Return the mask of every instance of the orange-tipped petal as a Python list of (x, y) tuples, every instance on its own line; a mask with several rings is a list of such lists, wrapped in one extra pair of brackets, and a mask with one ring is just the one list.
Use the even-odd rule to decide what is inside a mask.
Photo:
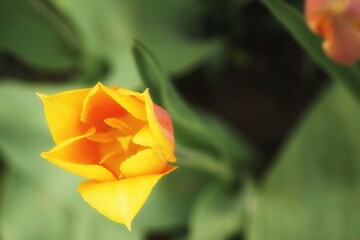
[(174, 144), (175, 140), (174, 141), (174, 136), (173, 125), (172, 120), (169, 114), (164, 109), (159, 106), (155, 104), (154, 105), (154, 111), (155, 115), (160, 127), (161, 131), (168, 140)]
[(82, 89), (78, 90), (68, 91), (54, 95), (48, 96), (42, 94), (38, 94), (42, 100), (44, 105), (44, 109), (47, 121), (54, 140), (56, 144), (57, 144), (67, 139), (83, 134), (87, 131), (88, 127), (83, 124), (80, 120), (80, 116), (82, 109), (83, 102), (90, 89)]
[(139, 176), (135, 178), (123, 179), (116, 181), (102, 183), (95, 181), (88, 181), (80, 184), (79, 191), (86, 202), (102, 214), (114, 221), (125, 225), (131, 231), (131, 222), (138, 212), (148, 197), (151, 191), (160, 178), (164, 175), (175, 169), (175, 167), (169, 167), (167, 171), (161, 174)]
[(173, 136), (171, 136), (171, 130), (163, 126), (166, 126), (166, 124), (160, 122), (164, 121), (162, 120), (167, 121), (167, 120), (164, 116), (164, 115), (159, 114), (159, 109), (155, 110), (154, 105), (151, 99), (148, 91), (144, 91), (145, 96), (146, 106), (147, 117), (149, 125), (150, 128), (155, 138), (159, 143), (163, 151), (163, 152), (165, 159), (171, 159), (173, 154), (174, 149), (174, 145)]
[(121, 164), (120, 169), (122, 175), (126, 178), (138, 177), (138, 176), (142, 175), (157, 174), (162, 173), (165, 168), (166, 168), (167, 164), (166, 160), (161, 156), (153, 149), (145, 149), (130, 157)]
[(100, 160), (100, 156), (98, 152), (98, 148), (97, 143), (94, 143), (87, 139), (87, 137), (92, 135), (95, 131), (94, 129), (90, 129), (86, 134), (66, 140), (62, 142), (49, 151), (41, 154), (41, 156), (56, 165), (66, 170), (75, 174), (86, 178), (95, 179), (101, 181), (105, 181), (114, 180), (115, 178), (112, 173), (105, 168), (97, 164)]

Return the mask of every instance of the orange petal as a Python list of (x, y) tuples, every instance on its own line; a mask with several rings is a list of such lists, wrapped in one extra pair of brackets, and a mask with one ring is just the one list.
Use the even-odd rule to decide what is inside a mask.
[(102, 214), (114, 221), (120, 223), (125, 224), (128, 229), (131, 230), (131, 222), (138, 212), (148, 197), (151, 191), (159, 179), (164, 175), (175, 169), (175, 167), (169, 167), (164, 173), (160, 174), (140, 176), (135, 178), (123, 179), (116, 181), (102, 183), (95, 181), (88, 181), (80, 184), (79, 191), (86, 202)]
[[(174, 151), (174, 144), (173, 137), (171, 132), (172, 126), (170, 129), (169, 125), (173, 123), (169, 122), (169, 118), (171, 122), (171, 120), (165, 110), (161, 111), (160, 112), (159, 107), (154, 108), (154, 105), (151, 99), (148, 91), (147, 90), (144, 92), (146, 104), (146, 109), (149, 126), (155, 138), (159, 143), (163, 151), (165, 159), (171, 159)], [(167, 115), (165, 117), (165, 112)]]
[(132, 135), (140, 129), (144, 124), (144, 122), (136, 119), (132, 116), (129, 114), (116, 118), (108, 118), (103, 121), (109, 126), (118, 130), (119, 130), (120, 134), (123, 135)]
[(99, 82), (95, 87), (91, 89), (91, 90), (86, 97), (84, 101), (83, 108), (81, 114), (81, 121), (90, 124), (91, 126), (95, 126), (98, 131), (103, 131), (108, 129), (108, 126), (104, 123), (104, 119), (114, 117), (119, 117), (128, 114), (125, 109), (108, 94), (108, 92), (115, 91), (111, 89), (104, 86)]
[(106, 132), (95, 133), (95, 134), (88, 137), (88, 139), (95, 142), (104, 143), (108, 143), (115, 140), (119, 135), (119, 131), (116, 129), (112, 129)]
[(88, 128), (80, 120), (80, 115), (82, 110), (82, 106), (84, 99), (91, 89), (82, 89), (78, 90), (68, 91), (61, 93), (49, 96), (38, 94), (42, 100), (44, 105), (44, 109), (47, 121), (54, 140), (56, 144), (57, 144), (65, 140), (85, 133)]
[(164, 159), (152, 149), (145, 149), (130, 157), (121, 164), (120, 169), (122, 175), (126, 178), (131, 178), (136, 177), (142, 175), (157, 174), (162, 173), (165, 168), (167, 164), (166, 160)]
[[(354, 21), (359, 21), (360, 19), (360, 1), (356, 0), (348, 0), (346, 7), (343, 12), (343, 15), (348, 19), (352, 19)], [(360, 26), (358, 25), (357, 25), (358, 27)]]
[(326, 53), (333, 59), (339, 63), (344, 64), (350, 64), (360, 58), (360, 30), (356, 29), (352, 26), (346, 25), (342, 21), (338, 20), (334, 20), (332, 26), (332, 31), (330, 31), (326, 39), (324, 39), (323, 46)]
[(323, 48), (326, 54), (335, 61), (342, 64), (350, 64), (355, 61), (360, 57), (360, 1), (356, 0), (307, 0), (305, 7), (306, 20), (311, 30), (324, 38), (323, 44)]
[(144, 107), (144, 101), (142, 101), (143, 97), (141, 93), (139, 93), (124, 89), (120, 88), (113, 90), (109, 88), (104, 88), (104, 91), (110, 96), (129, 113), (134, 117), (140, 120), (145, 121), (146, 119), (146, 113)]
[(120, 94), (115, 97), (115, 99), (131, 114), (138, 119), (144, 121), (146, 121), (146, 112), (144, 107), (145, 105), (144, 94), (142, 93), (134, 92), (126, 89), (120, 88), (115, 91)]
[(100, 156), (98, 152), (98, 144), (91, 141), (86, 138), (94, 133), (96, 129), (90, 129), (86, 134), (66, 140), (62, 142), (51, 150), (47, 152), (42, 153), (41, 156), (56, 165), (68, 171), (78, 175), (86, 178), (95, 179), (101, 181), (105, 181), (114, 180), (115, 178), (110, 171), (103, 167), (98, 164), (100, 160)]

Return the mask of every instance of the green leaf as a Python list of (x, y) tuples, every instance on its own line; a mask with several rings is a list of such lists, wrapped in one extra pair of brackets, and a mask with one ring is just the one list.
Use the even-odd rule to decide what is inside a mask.
[(271, 170), (259, 192), (257, 210), (249, 231), (249, 240), (274, 240), (289, 239), (294, 240), (299, 239), (315, 240), (322, 239), (333, 240), (342, 239), (347, 240), (360, 239), (359, 219), (360, 207), (360, 147), (360, 106), (351, 94), (340, 85), (336, 85), (328, 91), (313, 108), (301, 124), (277, 160), (276, 164)]
[(27, 179), (9, 172), (5, 176), (5, 188), (1, 208), (1, 213), (0, 230), (2, 239), (7, 240), (37, 240), (42, 239), (61, 240), (65, 239), (72, 240), (122, 239), (137, 240), (142, 239), (140, 234), (136, 230), (131, 232), (118, 224), (102, 218), (96, 211), (92, 212), (85, 208), (85, 204), (81, 204), (81, 198), (77, 204), (68, 205), (62, 199), (57, 198), (46, 189), (42, 188), (38, 185), (32, 184), (31, 179)]
[(198, 151), (204, 151), (213, 156), (212, 158), (225, 160), (232, 159), (240, 165), (248, 167), (254, 163), (253, 160), (257, 157), (255, 152), (244, 139), (238, 136), (223, 123), (208, 114), (203, 114), (199, 111), (196, 111), (185, 102), (173, 86), (170, 80), (163, 74), (151, 52), (139, 42), (134, 41), (133, 46), (133, 53), (143, 80), (146, 86), (150, 87), (150, 93), (157, 103), (163, 106), (169, 112), (172, 117), (174, 124), (177, 146), (181, 145), (188, 148), (195, 149)]
[(8, 51), (16, 55), (22, 59), (28, 64), (38, 68), (55, 71), (65, 70), (73, 66), (76, 62), (78, 56), (77, 51), (79, 50), (76, 44), (77, 39), (69, 27), (50, 7), (40, 0), (0, 0), (0, 51)]
[(11, 240), (30, 239), (28, 240), (49, 239), (56, 240), (69, 239), (68, 230), (70, 222), (70, 216), (58, 202), (48, 198), (44, 193), (35, 188), (27, 186), (25, 179), (21, 179), (11, 174), (7, 173), (5, 176), (5, 189), (2, 195), (1, 218), (1, 223), (0, 228), (2, 239)]
[(348, 67), (339, 65), (328, 58), (324, 53), (321, 47), (321, 39), (312, 33), (307, 26), (303, 16), (300, 12), (283, 0), (262, 0), (262, 2), (269, 10), (273, 15), (286, 29), (317, 64), (336, 81), (341, 82), (360, 100), (360, 75), (355, 66)]
[(190, 219), (190, 233), (189, 240), (201, 240), (205, 239), (210, 240), (225, 240), (240, 233), (243, 230), (245, 217), (247, 215), (248, 207), (247, 202), (251, 194), (251, 185), (247, 184), (241, 191), (235, 191), (227, 186), (217, 183), (210, 183), (200, 194), (193, 207), (194, 211)]
[[(0, 88), (0, 100), (1, 104), (0, 111), (0, 152), (3, 154), (5, 163), (7, 167), (36, 182), (51, 189), (56, 193), (71, 200), (75, 198), (76, 189), (70, 192), (71, 187), (64, 187), (67, 186), (76, 185), (81, 179), (61, 170), (40, 157), (40, 153), (50, 149), (54, 144), (51, 138), (44, 115), (43, 108), (41, 101), (36, 94), (36, 89), (29, 85), (22, 85), (15, 82), (6, 81), (1, 83)], [(61, 185), (58, 184), (59, 179), (63, 179)]]
[(215, 40), (207, 41), (196, 41), (187, 36), (185, 27), (189, 26), (184, 21), (195, 25), (198, 20), (193, 12), (201, 5), (191, 0), (176, 1), (156, 0), (151, 1), (135, 0), (75, 0), (71, 1), (51, 0), (58, 8), (74, 25), (80, 36), (84, 50), (84, 68), (90, 71), (99, 61), (109, 66), (108, 73), (103, 79), (97, 79), (109, 83), (127, 88), (132, 88), (140, 86), (140, 79), (131, 55), (130, 44), (131, 39), (135, 38), (140, 39), (154, 49), (168, 73), (180, 73), (194, 66), (211, 54), (219, 50), (220, 46), (219, 41)]
[(178, 169), (165, 177), (156, 185), (153, 191), (135, 219), (133, 224), (136, 230), (137, 228), (155, 231), (159, 231), (163, 230), (168, 231), (171, 229), (176, 229), (186, 225), (194, 201), (198, 195), (199, 192), (209, 180), (209, 176), (185, 167), (179, 167)]

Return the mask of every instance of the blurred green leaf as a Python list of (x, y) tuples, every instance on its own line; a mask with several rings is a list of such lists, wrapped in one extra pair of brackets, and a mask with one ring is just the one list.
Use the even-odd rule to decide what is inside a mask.
[(341, 82), (348, 87), (351, 92), (360, 100), (360, 74), (355, 66), (348, 67), (339, 65), (328, 58), (324, 53), (321, 47), (321, 41), (320, 37), (314, 35), (309, 29), (305, 21), (303, 16), (300, 12), (283, 0), (260, 0), (266, 6), (273, 15), (286, 29), (303, 48), (316, 63), (335, 80)]
[(193, 207), (193, 213), (190, 222), (190, 234), (189, 239), (192, 240), (225, 240), (239, 233), (243, 230), (244, 218), (247, 211), (247, 206), (246, 201), (250, 193), (250, 185), (245, 186), (241, 191), (237, 191), (221, 184), (216, 182), (208, 185), (208, 187), (203, 190), (195, 203)]
[[(35, 93), (37, 88), (29, 85), (22, 85), (15, 82), (6, 81), (1, 83), (0, 88), (0, 151), (4, 157), (6, 166), (38, 183), (43, 185), (51, 189), (60, 196), (69, 198), (74, 198), (76, 190), (70, 191), (72, 185), (76, 186), (80, 179), (66, 172), (59, 169), (40, 157), (40, 153), (49, 149), (54, 145), (45, 121), (42, 103)], [(62, 186), (58, 184), (59, 179), (62, 179)]]
[(81, 205), (79, 197), (79, 204), (75, 205), (68, 205), (60, 199), (48, 192), (48, 190), (32, 184), (27, 178), (20, 177), (15, 174), (8, 172), (5, 178), (5, 189), (1, 209), (0, 233), (3, 240), (37, 240), (41, 239), (58, 240), (86, 240), (109, 239), (121, 239), (138, 240), (142, 239), (140, 234), (135, 231), (130, 232), (118, 224), (107, 220), (105, 221), (101, 218), (97, 212), (88, 211)]
[(73, 66), (77, 59), (77, 53), (76, 38), (74, 34), (64, 21), (46, 4), (41, 0), (0, 0), (0, 51), (8, 51), (18, 56), (34, 67), (39, 68), (57, 71), (65, 70)]
[(176, 1), (160, 0), (147, 1), (141, 0), (76, 0), (70, 1), (52, 0), (74, 25), (80, 35), (85, 52), (84, 61), (84, 67), (91, 70), (99, 61), (109, 66), (108, 76), (101, 80), (111, 84), (120, 85), (127, 88), (132, 88), (140, 86), (140, 80), (131, 55), (130, 44), (131, 39), (135, 38), (140, 39), (152, 48), (159, 57), (168, 73), (180, 73), (196, 64), (218, 50), (220, 46), (219, 41), (195, 41), (186, 35), (186, 25), (195, 24), (198, 20), (193, 12), (199, 7), (199, 3), (191, 0)]
[(1, 239), (8, 240), (12, 240), (27, 239), (31, 240), (46, 239), (57, 240), (70, 239), (68, 234), (70, 234), (68, 230), (70, 222), (70, 217), (62, 206), (56, 201), (47, 197), (44, 193), (35, 188), (26, 186), (26, 180), (16, 177), (12, 174), (7, 173), (5, 177), (5, 189), (2, 195), (1, 218), (1, 223), (0, 227), (1, 235)]
[(249, 240), (294, 240), (298, 239), (317, 240), (321, 239), (332, 240), (342, 239), (347, 240), (360, 239), (360, 185), (360, 106), (353, 96), (339, 84), (329, 90), (314, 107), (304, 120), (280, 155), (278, 160), (265, 180), (264, 186), (259, 190), (258, 205), (249, 233)]
[(235, 134), (225, 126), (226, 125), (212, 116), (203, 114), (199, 111), (192, 109), (181, 97), (173, 86), (170, 80), (164, 75), (155, 59), (149, 50), (140, 43), (136, 41), (133, 44), (133, 50), (134, 56), (143, 80), (146, 86), (150, 87), (150, 93), (157, 103), (163, 106), (169, 112), (172, 117), (174, 124), (177, 146), (182, 145), (200, 152), (203, 149), (213, 155), (213, 159), (219, 160), (220, 159), (225, 160), (232, 159), (243, 166), (253, 164), (252, 160), (256, 159), (256, 154), (252, 148), (247, 144), (245, 140)]
[(163, 178), (156, 186), (148, 199), (134, 221), (134, 227), (155, 231), (175, 229), (186, 226), (193, 203), (199, 192), (209, 180), (209, 176), (185, 167), (180, 167), (180, 168)]

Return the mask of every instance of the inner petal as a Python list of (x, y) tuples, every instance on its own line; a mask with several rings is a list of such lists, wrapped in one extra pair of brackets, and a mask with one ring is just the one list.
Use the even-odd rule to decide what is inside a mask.
[(103, 90), (106, 88), (99, 82), (89, 93), (86, 98), (84, 102), (83, 108), (81, 114), (81, 122), (88, 123), (93, 126), (96, 127), (97, 131), (104, 131), (108, 129), (108, 125), (104, 123), (104, 119), (113, 117), (117, 117), (122, 116), (128, 114), (126, 110), (117, 102), (113, 98), (106, 93), (109, 91), (115, 91), (107, 87), (107, 91)]
[(146, 149), (139, 152), (135, 155), (132, 156), (122, 163), (120, 167), (121, 173), (125, 178), (131, 178), (143, 175), (158, 174), (162, 173), (166, 167), (167, 163), (164, 158), (159, 155), (152, 149)]
[(107, 124), (107, 125), (111, 127), (119, 130), (122, 136), (127, 135), (133, 135), (140, 129), (144, 126), (145, 122), (142, 121), (135, 118), (132, 115), (128, 114), (124, 114), (124, 115), (114, 118), (108, 118), (103, 121)]

